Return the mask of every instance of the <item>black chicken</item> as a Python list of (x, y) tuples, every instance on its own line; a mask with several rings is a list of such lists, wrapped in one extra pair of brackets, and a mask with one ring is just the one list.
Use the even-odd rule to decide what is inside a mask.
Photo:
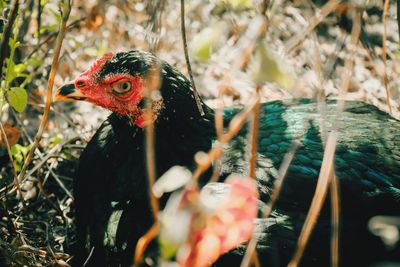
[[(85, 100), (113, 111), (96, 133), (81, 155), (79, 168), (74, 180), (77, 232), (77, 248), (74, 253), (77, 266), (85, 261), (90, 253), (86, 266), (130, 266), (137, 240), (148, 230), (153, 221), (149, 200), (145, 166), (143, 88), (148, 73), (153, 65), (159, 65), (162, 82), (160, 91), (162, 99), (153, 106), (156, 143), (155, 148), (157, 171), (159, 176), (175, 164), (194, 168), (193, 156), (196, 152), (210, 150), (215, 140), (213, 111), (201, 101), (205, 116), (200, 115), (195, 102), (192, 88), (188, 80), (173, 67), (149, 53), (134, 50), (115, 54), (109, 53), (99, 59), (73, 82), (65, 85), (58, 90), (56, 98), (60, 100)], [(394, 260), (399, 257), (398, 250), (386, 251), (379, 238), (368, 233), (367, 222), (374, 215), (400, 215), (400, 147), (395, 143), (400, 141), (400, 122), (371, 105), (349, 100), (341, 117), (335, 164), (335, 170), (340, 182), (342, 216), (341, 233), (341, 266), (363, 266), (379, 260)], [(327, 101), (326, 118), (322, 119), (313, 100), (299, 100), (277, 101), (263, 104), (260, 118), (259, 147), (256, 172), (261, 200), (267, 202), (279, 167), (293, 140), (298, 137), (302, 144), (295, 156), (290, 168), (279, 200), (271, 218), (257, 222), (268, 226), (260, 235), (260, 240), (257, 248), (260, 261), (263, 266), (285, 266), (291, 257), (312, 197), (314, 193), (324, 149), (321, 138), (322, 124), (329, 131), (336, 116), (336, 101)], [(330, 222), (329, 201), (326, 202), (302, 262), (306, 266), (329, 266)], [(221, 171), (221, 179), (232, 173), (247, 173), (247, 129), (245, 126), (226, 148)], [(239, 266), (243, 250), (239, 248), (223, 256), (215, 265), (220, 266)], [(224, 117), (227, 123), (241, 108), (225, 109)]]

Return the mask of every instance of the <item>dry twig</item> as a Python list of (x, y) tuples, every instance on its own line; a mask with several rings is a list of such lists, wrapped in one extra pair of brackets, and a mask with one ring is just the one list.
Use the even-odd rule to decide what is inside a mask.
[(331, 234), (331, 267), (339, 267), (339, 239), (340, 235), (339, 231), (340, 217), (340, 199), (339, 182), (337, 177), (334, 174), (331, 181), (330, 189), (331, 205), (331, 214), (332, 218), (331, 227), (332, 227)]
[(188, 70), (189, 77), (192, 85), (193, 87), (194, 95), (197, 107), (201, 115), (202, 116), (206, 115), (205, 114), (201, 104), (200, 98), (197, 91), (194, 80), (189, 57), (188, 53), (187, 44), (186, 34), (185, 23), (185, 9), (184, 4), (185, 6), (184, 0), (181, 0), (181, 32), (185, 57), (186, 62)]
[(134, 261), (135, 266), (138, 266), (141, 262), (145, 251), (150, 242), (156, 237), (159, 231), (158, 213), (159, 213), (158, 199), (154, 194), (152, 189), (156, 178), (156, 170), (154, 138), (154, 126), (153, 122), (155, 114), (153, 112), (152, 106), (158, 99), (160, 95), (159, 91), (161, 83), (160, 78), (160, 67), (158, 63), (155, 63), (155, 66), (151, 69), (146, 81), (146, 122), (145, 128), (146, 134), (146, 162), (148, 182), (148, 192), (154, 220), (155, 221), (151, 228), (139, 239), (135, 250)]
[[(294, 157), (296, 151), (300, 143), (298, 140), (294, 140), (289, 150), (285, 155), (282, 163), (279, 170), (279, 176), (274, 185), (270, 199), (263, 213), (262, 217), (265, 219), (269, 217), (277, 200), (278, 200), (280, 194), (284, 179), (286, 176), (287, 172)], [(248, 244), (245, 254), (241, 263), (240, 267), (245, 267), (249, 266), (252, 256), (255, 251), (258, 240), (254, 234), (253, 235)], [(261, 228), (260, 231), (264, 231)]]
[(4, 140), (4, 143), (6, 147), (10, 162), (14, 178), (14, 182), (16, 187), (19, 192), (20, 190), (20, 185), (17, 178), (17, 173), (15, 167), (13, 163), (13, 159), (11, 150), (10, 145), (8, 141), (7, 135), (4, 128), (2, 123), (0, 121), (0, 127), (2, 139)]
[(256, 104), (253, 110), (252, 119), (251, 129), (250, 140), (251, 147), (250, 148), (249, 172), (249, 177), (256, 179), (256, 173), (255, 175), (256, 169), (257, 156), (258, 140), (259, 124), (260, 102), (260, 96), (261, 86), (257, 84), (256, 95)]
[[(52, 148), (48, 151), (47, 151), (46, 155), (42, 156), (42, 154), (37, 153), (40, 159), (40, 161), (31, 169), (26, 174), (22, 180), (18, 180), (18, 182), (23, 183), (25, 182), (25, 180), (41, 167), (49, 158), (62, 149), (63, 146), (68, 143), (76, 141), (79, 137), (75, 137), (58, 144)], [(11, 184), (0, 189), (0, 193), (6, 192), (6, 188), (14, 187), (5, 195), (10, 195), (14, 193), (16, 191), (17, 187), (16, 187), (14, 182), (11, 183)]]
[(382, 49), (383, 63), (384, 67), (383, 69), (384, 73), (383, 76), (384, 84), (386, 92), (386, 98), (388, 109), (390, 114), (392, 114), (392, 108), (390, 103), (391, 95), (390, 91), (388, 87), (387, 65), (387, 18), (390, 2), (389, 0), (385, 0), (384, 4), (383, 15), (383, 21), (384, 27), (383, 34)]
[(338, 125), (339, 119), (344, 109), (345, 100), (344, 99), (348, 89), (353, 68), (355, 48), (358, 41), (361, 28), (360, 18), (361, 14), (357, 9), (354, 13), (353, 26), (351, 35), (350, 50), (350, 56), (346, 62), (337, 107), (338, 113), (336, 118), (337, 122), (333, 125), (337, 126), (332, 130), (328, 136), (326, 144), (320, 173), (317, 185), (313, 199), (299, 238), (297, 244), (297, 248), (292, 259), (287, 266), (291, 267), (297, 267), (301, 259), (304, 252), (314, 226), (325, 199), (328, 187), (334, 176), (334, 158), (338, 133)]
[(334, 11), (341, 1), (342, 0), (330, 0), (332, 1), (328, 1), (321, 9), (319, 13), (318, 11), (315, 16), (310, 19), (310, 22), (308, 26), (304, 31), (293, 37), (287, 42), (286, 49), (287, 53), (291, 53), (294, 49), (304, 41), (306, 36), (312, 32), (321, 22), (326, 17), (333, 11)]
[(58, 34), (56, 43), (54, 51), (53, 59), (50, 73), (48, 81), (46, 104), (42, 119), (37, 133), (33, 144), (28, 154), (22, 167), (18, 177), (18, 181), (21, 181), (24, 177), (25, 172), (33, 157), (34, 152), (38, 147), (43, 134), (48, 122), (49, 113), (52, 101), (52, 96), (54, 81), (58, 66), (60, 53), (62, 44), (65, 34), (67, 28), (66, 26), (71, 9), (71, 4), (70, 0), (66, 0), (64, 4), (60, 9), (62, 20), (61, 19), (60, 29)]
[(14, 0), (12, 4), (10, 9), (7, 23), (4, 28), (4, 30), (2, 34), (2, 39), (0, 47), (0, 70), (2, 70), (4, 62), (6, 58), (7, 52), (7, 48), (9, 44), (9, 41), (13, 26), (14, 23), (18, 13), (19, 4), (19, 0)]
[(206, 154), (200, 154), (202, 155), (197, 154), (195, 158), (197, 164), (197, 168), (194, 172), (192, 179), (193, 181), (197, 182), (200, 177), (211, 165), (214, 160), (221, 157), (223, 152), (223, 145), (227, 144), (240, 130), (245, 123), (249, 116), (251, 116), (255, 109), (257, 105), (257, 100), (252, 103), (244, 110), (238, 114), (231, 120), (227, 133), (223, 134), (219, 140), (219, 144), (214, 147)]

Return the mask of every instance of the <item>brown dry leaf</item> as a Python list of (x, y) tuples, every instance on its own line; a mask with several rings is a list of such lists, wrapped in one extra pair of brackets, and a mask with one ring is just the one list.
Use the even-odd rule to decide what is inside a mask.
[[(13, 127), (9, 123), (5, 123), (7, 124), (4, 124), (4, 128), (7, 138), (9, 145), (10, 146), (11, 146), (17, 143), (19, 139), (20, 135), (20, 131), (19, 128)], [(6, 145), (6, 144), (3, 139), (3, 137), (4, 136), (0, 135), (0, 146), (5, 147)]]
[(241, 96), (239, 92), (234, 88), (226, 84), (222, 84), (221, 86), (220, 84), (219, 91), (221, 96), (229, 96), (233, 98), (233, 100), (240, 100)]
[(97, 5), (93, 6), (89, 13), (88, 18), (86, 22), (86, 26), (89, 30), (93, 31), (97, 31), (104, 21), (104, 9), (102, 5)]
[(47, 129), (50, 131), (56, 129), (56, 125), (54, 121), (49, 121), (48, 126), (47, 124)]
[(71, 267), (71, 265), (70, 265), (64, 261), (62, 260), (58, 260), (56, 261), (57, 265), (57, 266), (62, 267)]
[(58, 74), (64, 79), (65, 79), (69, 78), (73, 76), (73, 68), (71, 62), (68, 60), (62, 59), (59, 65), (59, 69)]
[(47, 89), (43, 88), (39, 88), (32, 90), (32, 93), (35, 95), (42, 97), (42, 96), (46, 96), (47, 94)]

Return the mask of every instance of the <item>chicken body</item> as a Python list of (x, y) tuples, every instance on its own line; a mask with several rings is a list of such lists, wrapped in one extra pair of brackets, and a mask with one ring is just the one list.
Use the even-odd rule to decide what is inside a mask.
[[(188, 80), (174, 68), (147, 53), (135, 50), (114, 55), (109, 54), (96, 62), (92, 68), (80, 76), (72, 83), (59, 89), (59, 97), (89, 101), (114, 111), (100, 127), (81, 155), (79, 168), (74, 183), (77, 229), (76, 262), (80, 264), (91, 254), (86, 266), (130, 266), (137, 241), (149, 228), (153, 222), (148, 190), (145, 155), (145, 135), (141, 118), (143, 111), (143, 82), (155, 62), (159, 64), (162, 83), (160, 90), (162, 99), (154, 117), (156, 168), (159, 176), (175, 165), (187, 166), (190, 170), (195, 167), (193, 157), (196, 152), (210, 150), (216, 141), (213, 118), (214, 112), (201, 101), (206, 114), (202, 117), (198, 111), (191, 86)], [(354, 101), (347, 102), (343, 115), (336, 122), (336, 101), (327, 101), (325, 115), (318, 112), (318, 104), (310, 99), (265, 102), (261, 107), (256, 173), (261, 201), (267, 203), (280, 166), (293, 141), (298, 139), (301, 144), (295, 155), (284, 183), (282, 194), (270, 219), (257, 220), (256, 224), (268, 226), (259, 233), (258, 255), (262, 266), (286, 266), (292, 255), (315, 189), (323, 156), (325, 136), (337, 125), (339, 134), (335, 160), (335, 172), (340, 182), (341, 202), (341, 266), (364, 266), (380, 260), (397, 260), (398, 250), (387, 251), (379, 238), (372, 235), (367, 229), (368, 220), (375, 215), (400, 215), (400, 125), (398, 121), (373, 106)], [(329, 266), (330, 226), (330, 214), (328, 197), (302, 263), (306, 266)], [(248, 128), (244, 127), (225, 148), (221, 171), (221, 180), (233, 173), (248, 174)], [(223, 256), (215, 266), (239, 266), (244, 249), (239, 247)], [(242, 108), (237, 107), (224, 110), (224, 119), (227, 124)], [(157, 246), (154, 242), (146, 255), (154, 260), (145, 264), (156, 265)], [(207, 172), (202, 178), (205, 182), (210, 177)]]

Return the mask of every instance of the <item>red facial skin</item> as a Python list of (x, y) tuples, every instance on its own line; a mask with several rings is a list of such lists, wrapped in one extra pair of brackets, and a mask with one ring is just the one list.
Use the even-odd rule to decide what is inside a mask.
[[(144, 83), (144, 79), (139, 76), (133, 76), (129, 74), (119, 74), (106, 77), (103, 79), (98, 79), (98, 73), (106, 63), (112, 59), (113, 55), (112, 53), (107, 53), (100, 58), (86, 71), (77, 78), (74, 83), (76, 88), (80, 90), (85, 96), (87, 101), (110, 110), (122, 116), (127, 116), (138, 126), (142, 128), (145, 126), (145, 113), (137, 106), (142, 99), (142, 94)], [(124, 82), (129, 82), (131, 85), (131, 89), (125, 93), (118, 93), (112, 88)]]

